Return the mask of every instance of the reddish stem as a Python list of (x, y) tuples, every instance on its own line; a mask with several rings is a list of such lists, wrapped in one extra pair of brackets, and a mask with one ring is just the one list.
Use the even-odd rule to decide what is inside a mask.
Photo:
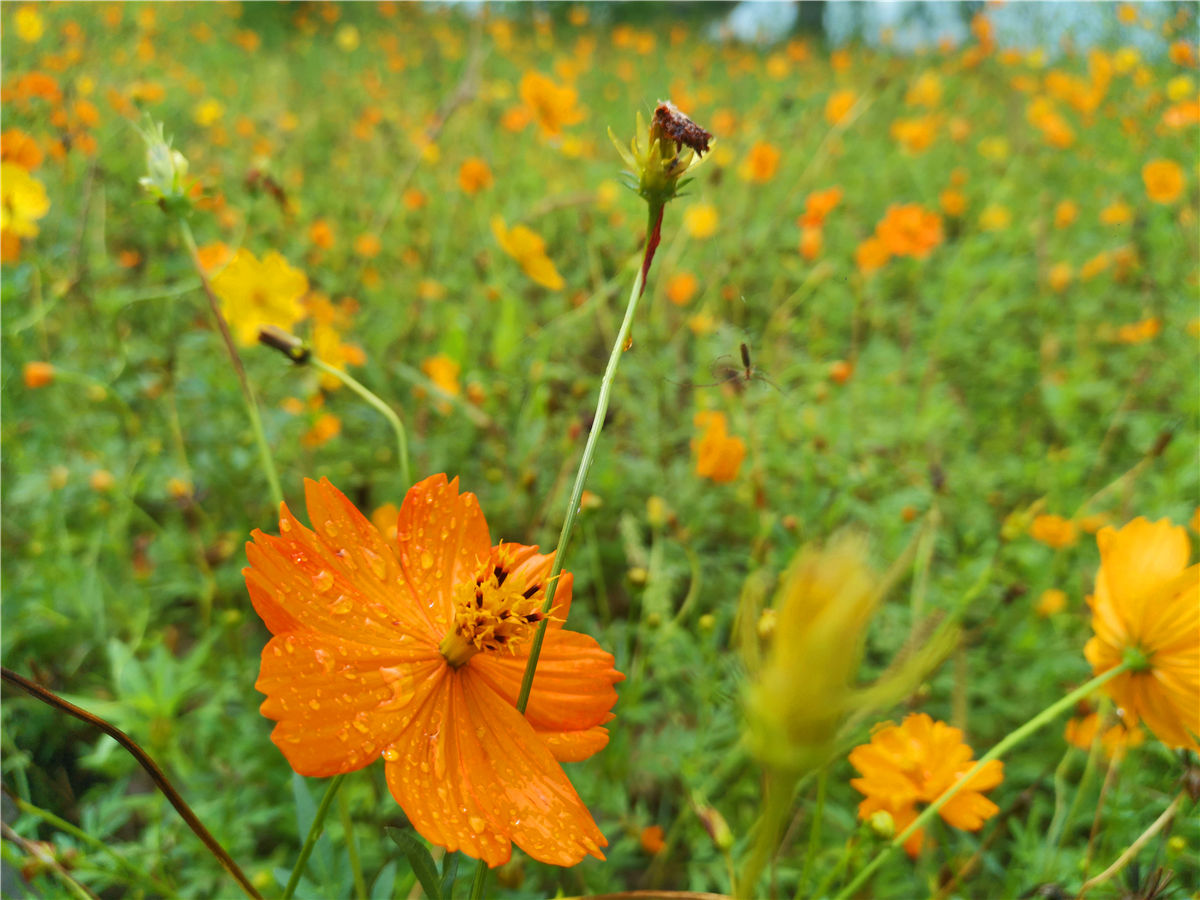
[(652, 215), (654, 222), (647, 236), (646, 245), (642, 266), (642, 280), (640, 296), (644, 292), (650, 267), (661, 238), (661, 227), (665, 208), (665, 204), (658, 207), (657, 216)]

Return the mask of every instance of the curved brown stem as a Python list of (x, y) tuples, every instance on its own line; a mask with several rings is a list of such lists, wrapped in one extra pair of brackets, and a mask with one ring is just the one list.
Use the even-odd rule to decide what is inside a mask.
[(48, 689), (29, 680), (7, 668), (0, 666), (0, 676), (4, 681), (17, 686), (44, 703), (94, 726), (115, 740), (133, 756), (191, 829), (226, 870), (239, 884), (247, 895), (258, 900), (263, 900), (261, 895), (234, 861), (201, 822), (151, 757), (135, 742), (119, 729), (102, 719), (66, 701)]

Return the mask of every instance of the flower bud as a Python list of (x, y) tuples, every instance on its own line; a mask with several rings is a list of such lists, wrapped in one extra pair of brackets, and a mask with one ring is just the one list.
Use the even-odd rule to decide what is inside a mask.
[(640, 113), (637, 117), (637, 135), (647, 133), (647, 146), (643, 151), (636, 134), (627, 150), (618, 140), (610, 128), (609, 134), (618, 152), (629, 167), (629, 173), (636, 182), (629, 185), (653, 208), (660, 208), (676, 196), (687, 183), (682, 177), (686, 172), (700, 164), (703, 154), (709, 150), (713, 135), (700, 127), (667, 100), (658, 105), (648, 131)]
[(164, 134), (162, 123), (149, 121), (139, 130), (146, 143), (146, 156), (147, 174), (139, 179), (139, 183), (168, 211), (180, 211), (188, 207), (186, 178), (188, 167), (187, 159), (177, 150), (173, 149)]

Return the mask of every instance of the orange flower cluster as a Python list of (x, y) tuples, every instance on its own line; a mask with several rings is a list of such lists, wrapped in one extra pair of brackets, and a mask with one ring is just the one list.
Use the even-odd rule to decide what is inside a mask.
[[(962, 732), (923, 713), (913, 713), (898, 726), (888, 723), (874, 731), (870, 743), (854, 748), (848, 759), (862, 776), (851, 781), (852, 786), (865, 796), (858, 809), (859, 818), (865, 820), (878, 810), (891, 814), (897, 834), (902, 831), (917, 817), (917, 804), (931, 802), (960, 780), (974, 765), (972, 749), (962, 740)], [(1003, 778), (1003, 763), (993, 759), (938, 811), (947, 825), (965, 830), (978, 830), (999, 808), (982, 794), (1000, 784)], [(905, 851), (915, 858), (923, 843), (923, 834), (919, 829), (905, 841)]]
[(737, 476), (746, 451), (745, 443), (741, 438), (728, 435), (725, 414), (714, 411), (702, 411), (694, 416), (694, 424), (704, 430), (699, 439), (692, 442), (696, 455), (696, 473), (698, 477), (710, 479), (718, 483), (732, 482)]
[(860, 243), (856, 251), (856, 262), (862, 274), (870, 274), (885, 265), (891, 258), (907, 256), (916, 259), (926, 259), (944, 240), (943, 222), (938, 214), (915, 203), (889, 206), (884, 218), (877, 224), (874, 235)]
[(812, 261), (819, 254), (823, 244), (823, 224), (828, 214), (839, 205), (844, 193), (839, 185), (812, 193), (807, 197), (804, 212), (796, 221), (801, 228), (800, 251), (802, 258)]
[(571, 574), (562, 574), (538, 666), (538, 677), (524, 716), (515, 707), (553, 558), (528, 545), (493, 543), (475, 495), (459, 493), (457, 482), (437, 474), (415, 485), (403, 501), (393, 544), (330, 483), (305, 481), (305, 496), (314, 531), (304, 527), (283, 504), (278, 537), (254, 531), (244, 574), (251, 600), (273, 636), (264, 649), (257, 688), (267, 696), (260, 710), (276, 723), (271, 738), (299, 774), (321, 777), (358, 770), (383, 756), (388, 787), (416, 830), (432, 843), (476, 857), (495, 867), (510, 859), (512, 842), (540, 861), (568, 867), (589, 854), (601, 859), (606, 841), (558, 763), (585, 759), (604, 747), (619, 674), (612, 659), (591, 637), (562, 629), (571, 604)]

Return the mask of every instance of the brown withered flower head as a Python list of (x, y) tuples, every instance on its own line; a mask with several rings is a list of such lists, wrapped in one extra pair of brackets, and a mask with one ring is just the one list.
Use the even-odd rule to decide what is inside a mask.
[[(655, 209), (659, 210), (687, 184), (684, 174), (700, 163), (715, 138), (668, 101), (661, 101), (656, 108), (648, 132), (640, 112), (637, 117), (637, 132), (627, 148), (617, 140), (610, 127), (609, 134), (618, 152), (627, 165), (633, 180), (629, 185)], [(640, 144), (638, 135), (647, 134), (647, 143), (644, 149)]]

